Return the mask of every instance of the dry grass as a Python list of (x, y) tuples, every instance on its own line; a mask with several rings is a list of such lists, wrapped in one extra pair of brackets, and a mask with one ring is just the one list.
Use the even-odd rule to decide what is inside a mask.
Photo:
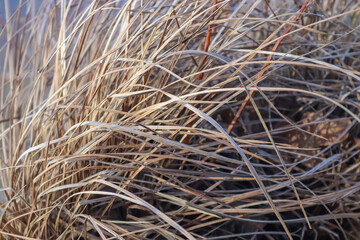
[(15, 12), (10, 10), (8, 0), (2, 0), (6, 10), (5, 19), (1, 19), (0, 148), (2, 195), (0, 225), (1, 239), (347, 239), (358, 239), (360, 226), (360, 156), (360, 61), (360, 4), (350, 0), (298, 1), (256, 0), (192, 1), (161, 0), (95, 1), (43, 1), (38, 7), (35, 0), (22, 1)]

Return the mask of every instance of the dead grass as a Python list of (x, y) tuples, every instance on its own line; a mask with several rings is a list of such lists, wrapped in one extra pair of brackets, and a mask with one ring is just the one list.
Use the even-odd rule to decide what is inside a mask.
[(6, 13), (1, 21), (0, 44), (1, 67), (0, 96), (0, 149), (2, 194), (0, 224), (1, 239), (347, 239), (358, 239), (360, 225), (359, 192), (360, 112), (360, 5), (356, 1), (344, 0), (306, 1), (246, 0), (232, 1), (157, 1), (43, 1), (40, 5), (33, 1), (21, 1), (16, 11), (11, 11), (9, 0), (3, 0)]

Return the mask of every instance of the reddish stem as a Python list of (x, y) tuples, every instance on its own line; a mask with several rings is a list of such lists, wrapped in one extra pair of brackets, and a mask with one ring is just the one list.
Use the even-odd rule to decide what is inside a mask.
[[(212, 24), (209, 24), (208, 27), (205, 42), (204, 48), (204, 52), (208, 52), (209, 47), (210, 43), (211, 37)], [(211, 10), (211, 16), (216, 10), (216, 6), (218, 2), (218, 0), (214, 0), (213, 2), (213, 6)], [(205, 54), (202, 59), (201, 63), (199, 67), (201, 70), (201, 67), (205, 64), (207, 57)], [(187, 135), (184, 141), (185, 144), (189, 144), (190, 140), (190, 136), (188, 135)], [(198, 80), (200, 81), (203, 79), (204, 73), (200, 73)], [(188, 125), (190, 128), (193, 124), (193, 122), (190, 122)], [(200, 97), (196, 97), (196, 100), (200, 99), (198, 98)]]
[[(234, 118), (231, 123), (227, 129), (227, 133), (229, 134), (232, 130), (234, 126), (241, 114), (247, 103), (252, 95), (254, 91), (255, 90), (251, 90), (240, 107)], [(290, 24), (285, 30), (277, 41), (272, 49), (273, 52), (275, 52), (281, 42), (284, 38), (287, 33), (291, 30), (292, 26), (292, 24)], [(296, 23), (300, 18), (306, 7), (309, 1), (310, 0), (306, 0), (295, 17), (295, 18), (292, 23)], [(257, 80), (262, 77), (267, 67), (271, 64), (269, 63), (265, 63), (262, 68), (258, 75), (257, 73), (256, 80)], [(267, 59), (269, 62), (272, 58), (273, 54), (270, 54)], [(219, 147), (221, 146), (220, 144)]]

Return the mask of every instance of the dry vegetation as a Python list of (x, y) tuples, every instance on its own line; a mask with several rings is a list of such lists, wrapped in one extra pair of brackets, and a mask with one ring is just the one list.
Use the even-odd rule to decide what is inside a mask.
[(360, 129), (359, 125), (360, 101), (360, 3), (352, 0), (327, 0), (319, 1), (297, 0), (228, 0), (220, 1), (192, 0), (42, 1), (38, 7), (35, 0), (21, 1), (16, 11), (9, 11), (9, 0), (2, 0), (6, 10), (5, 19), (1, 19), (0, 144), (2, 198), (1, 202), (0, 231), (1, 239), (303, 239), (358, 239), (360, 226)]

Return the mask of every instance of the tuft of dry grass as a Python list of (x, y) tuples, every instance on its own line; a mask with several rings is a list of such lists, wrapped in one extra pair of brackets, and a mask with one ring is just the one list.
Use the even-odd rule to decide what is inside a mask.
[(358, 239), (360, 224), (360, 126), (360, 6), (357, 1), (345, 0), (322, 1), (296, 0), (242, 0), (234, 1), (178, 0), (50, 1), (20, 1), (15, 11), (11, 11), (10, 0), (2, 0), (5, 15), (1, 16), (0, 47), (0, 165), (1, 169), (0, 231), (1, 239), (290, 239)]

